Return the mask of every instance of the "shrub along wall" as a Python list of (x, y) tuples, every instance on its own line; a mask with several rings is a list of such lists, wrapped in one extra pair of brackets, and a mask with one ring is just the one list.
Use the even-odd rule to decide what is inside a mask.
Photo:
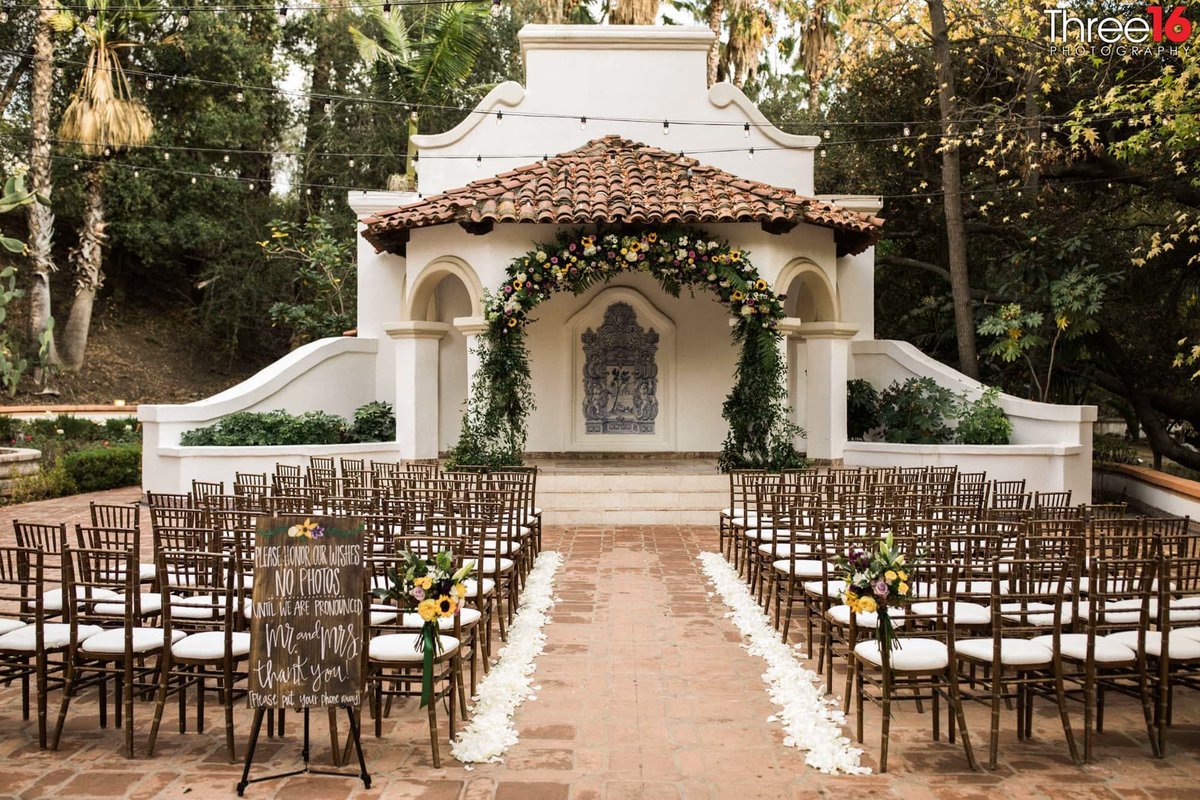
[(385, 402), (376, 401), (362, 406), (355, 410), (353, 420), (318, 411), (295, 415), (279, 410), (267, 412), (239, 412), (226, 416), (213, 425), (184, 432), (180, 443), (184, 446), (263, 446), (331, 444), (391, 441), (395, 439), (395, 419), (392, 406)]
[(922, 444), (941, 444), (1004, 445), (1009, 443), (1013, 425), (998, 403), (999, 389), (989, 388), (976, 400), (970, 400), (964, 395), (956, 397), (952, 392), (926, 377), (891, 383), (881, 394), (865, 380), (849, 380), (847, 387), (848, 433), (852, 440), (861, 440), (872, 434), (889, 443)]

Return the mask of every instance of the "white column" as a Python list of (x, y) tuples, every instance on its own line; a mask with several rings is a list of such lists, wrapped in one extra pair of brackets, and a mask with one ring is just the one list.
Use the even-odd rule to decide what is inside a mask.
[(433, 458), (438, 457), (439, 373), (439, 341), (449, 329), (449, 324), (421, 321), (387, 323), (383, 329), (395, 343), (395, 408), (398, 450), (402, 459)]
[(843, 458), (847, 435), (846, 386), (849, 372), (850, 340), (858, 331), (858, 325), (836, 322), (814, 322), (798, 325), (795, 332), (805, 340), (807, 368), (805, 393), (806, 397), (808, 444), (807, 453), (809, 458), (824, 461), (839, 461)]
[[(790, 413), (789, 420), (802, 427), (806, 427), (805, 368), (803, 341), (796, 333), (801, 323), (798, 318), (786, 317), (779, 321), (778, 330), (781, 337), (781, 352), (785, 360), (785, 379), (787, 390), (787, 400)], [(803, 448), (804, 439), (794, 442), (798, 448)]]
[(464, 336), (467, 350), (467, 382), (468, 402), (474, 382), (475, 376), (480, 366), (480, 359), (478, 353), (476, 352), (480, 336), (487, 331), (488, 327), (485, 317), (458, 317), (453, 320), (454, 327)]

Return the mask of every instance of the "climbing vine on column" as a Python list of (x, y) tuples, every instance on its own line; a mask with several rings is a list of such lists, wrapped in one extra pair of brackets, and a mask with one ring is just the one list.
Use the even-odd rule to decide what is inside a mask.
[(534, 403), (525, 331), (531, 311), (558, 290), (578, 294), (623, 272), (641, 271), (653, 276), (665, 292), (677, 297), (684, 288), (711, 290), (737, 320), (731, 336), (740, 349), (733, 387), (722, 408), (729, 427), (719, 462), (722, 469), (792, 467), (804, 461), (791, 442), (804, 432), (788, 419), (784, 364), (781, 356), (778, 324), (783, 315), (782, 299), (753, 268), (746, 253), (700, 230), (683, 226), (668, 225), (642, 230), (603, 226), (591, 233), (581, 229), (561, 232), (553, 242), (541, 244), (509, 263), (505, 284), (483, 298), (488, 329), (478, 337), (479, 366), (472, 384), (460, 438), (450, 457), (454, 464), (514, 465), (521, 462)]

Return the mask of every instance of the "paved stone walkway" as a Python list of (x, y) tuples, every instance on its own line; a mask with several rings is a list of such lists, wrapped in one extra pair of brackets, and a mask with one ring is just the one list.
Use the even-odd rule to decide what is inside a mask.
[[(502, 764), (467, 769), (448, 758), (439, 771), (431, 767), (424, 716), (412, 706), (398, 705), (384, 725), (384, 737), (364, 739), (374, 785), (368, 792), (351, 779), (301, 777), (249, 787), (248, 798), (426, 798), (430, 800), (576, 800), (856, 797), (937, 798), (1037, 798), (1196, 797), (1200, 760), (1200, 701), (1181, 690), (1168, 760), (1154, 761), (1140, 731), (1140, 710), (1125, 698), (1110, 698), (1107, 733), (1097, 742), (1097, 764), (1082, 768), (1071, 766), (1052, 705), (1038, 705), (1033, 742), (1016, 742), (1013, 715), (1006, 715), (1000, 767), (994, 772), (968, 772), (959, 745), (931, 742), (929, 718), (905, 704), (895, 714), (889, 775), (829, 778), (805, 768), (801, 752), (785, 748), (761, 679), (762, 662), (746, 653), (718, 598), (710, 598), (694, 556), (716, 546), (715, 528), (656, 527), (546, 529), (546, 545), (565, 554), (555, 593), (560, 598), (535, 677), (539, 696), (517, 712), (521, 739)], [(179, 734), (174, 709), (169, 707), (156, 758), (124, 759), (120, 731), (98, 729), (95, 694), (82, 696), (70, 717), (59, 753), (39, 753), (34, 723), (21, 722), (17, 689), (0, 687), (0, 797), (60, 797), (197, 798), (232, 797), (241, 767), (226, 763), (219, 707), (209, 706), (206, 733)], [(10, 541), (11, 519), (70, 519), (86, 517), (86, 497), (0, 510), (0, 541)], [(291, 768), (299, 759), (294, 716), (286, 739), (262, 743), (255, 775)], [(967, 717), (979, 751), (985, 747), (987, 710), (972, 706)], [(878, 746), (878, 711), (868, 706), (866, 763), (873, 766)], [(144, 749), (153, 705), (139, 702), (136, 711), (137, 746)], [(329, 752), (323, 716), (315, 723), (315, 760), (327, 762)], [(238, 744), (244, 754), (249, 713), (238, 709)], [(118, 490), (105, 499), (128, 499), (136, 490)]]

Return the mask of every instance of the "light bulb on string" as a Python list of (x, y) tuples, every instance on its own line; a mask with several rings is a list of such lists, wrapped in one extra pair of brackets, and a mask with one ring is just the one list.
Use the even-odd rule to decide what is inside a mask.
[(823, 130), (823, 138), (827, 140), (830, 138), (831, 134), (830, 130), (827, 128)]
[(548, 155), (544, 154), (541, 159), (541, 163), (544, 165), (547, 164), (548, 160)]
[(328, 115), (332, 112), (332, 103), (327, 101), (324, 105), (323, 109), (325, 114)]
[(103, 154), (106, 157), (111, 156), (111, 150), (107, 145), (104, 149)]
[(501, 0), (492, 0), (492, 4), (491, 6), (490, 13), (493, 18), (499, 17), (501, 10)]
[(755, 151), (753, 147), (751, 147), (748, 151), (748, 160), (753, 160)]
[(927, 203), (928, 204), (932, 204), (932, 197), (926, 197)]
[(171, 156), (170, 152), (164, 152), (163, 157), (165, 161), (169, 161), (171, 157)]
[(822, 158), (826, 158), (827, 156), (827, 150), (824, 146), (820, 150), (820, 157)]
[(96, 22), (96, 18), (94, 14), (87, 16), (86, 23), (89, 26), (95, 26)]
[(184, 29), (188, 27), (190, 23), (190, 14), (186, 9), (181, 15), (179, 22), (179, 28)]
[(348, 167), (352, 169), (355, 165), (355, 160), (352, 158), (348, 160)]
[(481, 155), (477, 155), (476, 162), (476, 167), (478, 168), (482, 163), (482, 157)]
[(586, 130), (587, 126), (587, 120), (586, 116), (580, 116), (580, 130)]
[(903, 135), (906, 137), (910, 136), (911, 132), (910, 126), (906, 125), (903, 128)]
[(147, 91), (153, 90), (154, 86), (154, 80), (148, 78), (145, 83), (145, 87)]
[(235, 100), (239, 103), (244, 102), (245, 96), (242, 91), (238, 91), (235, 95)]
[(663, 135), (669, 135), (670, 131), (670, 124), (668, 120), (664, 120), (662, 124)]
[(744, 124), (743, 130), (744, 134), (744, 138), (750, 138), (750, 125), (748, 122)]
[(496, 113), (496, 125), (499, 126), (503, 123), (503, 113), (500, 109)]
[(899, 151), (899, 147), (898, 143), (894, 142), (891, 145), (891, 149), (894, 153)]
[(135, 169), (133, 173), (134, 178), (139, 178), (140, 176), (140, 170)]
[(391, 10), (391, 2), (384, 2), (382, 7), (384, 15), (390, 14)]
[(191, 184), (194, 185), (197, 183), (197, 180), (195, 176), (194, 176), (192, 177), (191, 178)]
[(6, 10), (0, 10), (0, 23), (7, 23), (9, 20), (9, 16)]
[(229, 163), (230, 161), (230, 156), (226, 153), (223, 157), (223, 162), (225, 163)]
[(280, 25), (285, 24), (288, 12), (288, 8), (286, 4), (280, 6), (278, 14)]

